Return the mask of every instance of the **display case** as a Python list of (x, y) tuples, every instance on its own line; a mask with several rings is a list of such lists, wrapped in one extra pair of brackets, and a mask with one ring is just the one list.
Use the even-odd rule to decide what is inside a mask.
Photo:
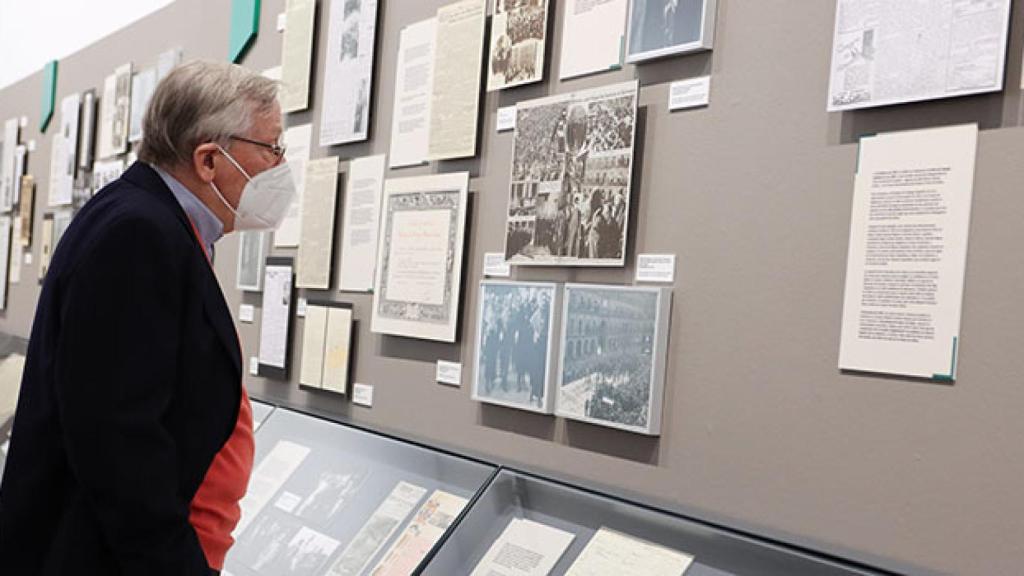
[(271, 413), (275, 410), (275, 406), (252, 398), (250, 401), (252, 407), (253, 423), (254, 431), (258, 431), (263, 424), (270, 417)]
[(354, 576), (363, 574), (388, 575), (411, 574), (497, 473), (495, 466), (278, 407), (256, 432), (256, 462), (246, 497), (242, 500), (242, 518), (234, 534), (236, 542), (228, 557), (223, 573), (228, 576), (286, 575), (315, 575)]
[[(552, 576), (586, 574), (701, 576), (750, 575), (767, 576), (805, 574), (826, 576), (880, 574), (875, 572), (704, 524), (626, 501), (504, 468), (425, 566), (423, 575), (440, 576), (484, 574), (548, 574)], [(522, 567), (525, 558), (534, 571), (506, 570), (506, 563)], [(525, 521), (526, 530), (514, 531), (515, 523)], [(552, 567), (544, 572), (547, 561)]]

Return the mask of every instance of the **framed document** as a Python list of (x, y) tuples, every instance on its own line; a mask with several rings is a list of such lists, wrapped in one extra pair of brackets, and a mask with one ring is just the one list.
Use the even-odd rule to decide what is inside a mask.
[(300, 376), (300, 387), (326, 390), (344, 395), (347, 389), (353, 317), (352, 304), (346, 303), (324, 301), (308, 302), (306, 317), (304, 323), (302, 361)]
[(505, 259), (512, 265), (624, 266), (630, 199), (638, 83), (632, 81), (590, 90), (554, 96), (517, 104), (516, 128), (506, 226)]
[(288, 357), (289, 339), (291, 327), (294, 280), (294, 259), (289, 257), (268, 257), (265, 264), (264, 279), (264, 287), (259, 350), (258, 376), (281, 380), (288, 379)]
[(559, 307), (559, 293), (557, 284), (546, 283), (483, 281), (480, 285), (480, 307), (478, 315), (473, 400), (544, 413), (552, 413), (553, 401), (550, 386), (553, 365), (552, 354), (554, 339), (555, 310)]
[(556, 414), (563, 417), (648, 435), (659, 435), (670, 319), (671, 292), (665, 288), (567, 284), (560, 342), (561, 357)]
[(263, 267), (267, 244), (267, 231), (241, 231), (239, 235), (239, 246), (236, 287), (241, 291), (252, 292), (262, 292)]
[(549, 4), (547, 0), (535, 0), (523, 2), (504, 0), (497, 0), (491, 22), (490, 47), (488, 63), (487, 90), (492, 91), (537, 82), (543, 80)]
[(371, 330), (378, 333), (449, 342), (456, 342), (469, 173), (457, 173), (387, 180), (385, 186), (377, 260)]
[(711, 49), (713, 41), (717, 0), (633, 0), (630, 4), (626, 62), (633, 63), (668, 56)]

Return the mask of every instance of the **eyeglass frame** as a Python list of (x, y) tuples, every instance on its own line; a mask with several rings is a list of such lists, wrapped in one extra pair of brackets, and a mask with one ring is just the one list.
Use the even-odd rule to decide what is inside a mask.
[(276, 143), (272, 144), (251, 139), (236, 135), (232, 135), (228, 138), (234, 140), (251, 144), (265, 148), (271, 151), (275, 158), (279, 161), (283, 159), (287, 149), (286, 145)]

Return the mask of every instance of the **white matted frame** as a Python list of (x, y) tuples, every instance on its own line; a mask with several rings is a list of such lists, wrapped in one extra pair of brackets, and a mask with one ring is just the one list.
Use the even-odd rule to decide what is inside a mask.
[(670, 56), (712, 49), (717, 9), (717, 0), (631, 0), (627, 24), (626, 63), (635, 63)]
[(371, 332), (455, 343), (457, 336), (469, 173), (455, 173), (385, 180), (371, 320)]
[[(561, 294), (558, 284), (534, 282), (481, 281), (479, 297), (472, 397), (476, 401), (547, 414), (552, 413), (554, 408), (553, 377), (555, 369), (554, 348)], [(516, 390), (510, 389), (510, 380), (514, 377)]]
[(660, 435), (671, 309), (671, 292), (670, 288), (617, 286), (585, 284), (567, 284), (564, 289), (556, 411), (562, 417), (652, 436)]
[(236, 274), (236, 286), (238, 290), (248, 292), (262, 292), (262, 286), (264, 261), (268, 242), (268, 235), (266, 231), (240, 231), (239, 238), (238, 260)]

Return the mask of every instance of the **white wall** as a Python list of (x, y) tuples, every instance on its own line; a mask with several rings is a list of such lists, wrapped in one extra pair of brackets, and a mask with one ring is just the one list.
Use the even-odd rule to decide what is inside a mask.
[(172, 0), (0, 0), (0, 56), (0, 89), (5, 87), (41, 69), (48, 61), (65, 57), (142, 18), (172, 3)]

